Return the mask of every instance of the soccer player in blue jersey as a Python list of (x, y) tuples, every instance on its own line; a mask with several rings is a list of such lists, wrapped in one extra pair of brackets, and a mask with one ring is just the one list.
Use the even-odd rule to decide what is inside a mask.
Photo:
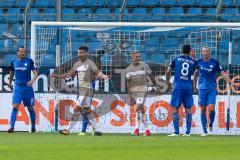
[(169, 84), (170, 79), (172, 70), (174, 71), (174, 75), (173, 92), (171, 98), (171, 105), (173, 109), (173, 121), (175, 132), (167, 136), (179, 136), (180, 132), (179, 131), (179, 109), (182, 103), (185, 108), (186, 116), (186, 133), (182, 135), (185, 136), (190, 136), (191, 125), (192, 121), (191, 107), (193, 106), (193, 89), (192, 84), (191, 77), (194, 73), (196, 62), (190, 57), (191, 47), (189, 44), (186, 44), (182, 46), (182, 54), (174, 59), (170, 64), (166, 72), (166, 79)]
[[(209, 120), (210, 118), (209, 127), (210, 131), (212, 131), (213, 124), (215, 116), (215, 112), (216, 94), (217, 94), (216, 87), (216, 74), (219, 72), (223, 77), (225, 79), (233, 85), (235, 85), (228, 77), (228, 76), (223, 70), (221, 66), (218, 61), (210, 57), (210, 49), (207, 45), (202, 48), (202, 52), (203, 58), (198, 60), (197, 61), (197, 69), (194, 74), (194, 92), (197, 93), (198, 91), (198, 101), (201, 111), (201, 120), (202, 124), (203, 132), (200, 136), (207, 136), (207, 126), (206, 109), (207, 105), (210, 111), (210, 115)], [(198, 82), (198, 90), (197, 87), (197, 80)]]
[[(17, 114), (18, 112), (19, 106), (23, 100), (24, 107), (25, 106), (27, 106), (30, 115), (31, 123), (31, 133), (36, 132), (35, 124), (36, 116), (34, 109), (34, 92), (32, 86), (38, 75), (38, 72), (36, 67), (32, 59), (26, 57), (26, 51), (25, 47), (21, 46), (19, 46), (17, 54), (17, 58), (11, 61), (10, 75), (9, 80), (9, 87), (14, 90), (13, 91), (12, 104), (13, 107), (10, 119), (10, 128), (8, 131), (9, 133), (13, 133)], [(14, 87), (13, 89), (12, 83), (14, 75), (15, 75)], [(32, 71), (34, 75), (32, 79), (31, 78), (31, 73)]]

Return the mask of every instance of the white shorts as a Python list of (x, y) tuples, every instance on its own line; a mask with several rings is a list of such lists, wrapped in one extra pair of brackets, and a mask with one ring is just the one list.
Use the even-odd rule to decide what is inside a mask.
[(140, 104), (140, 105), (144, 105), (146, 98), (146, 94), (147, 96), (146, 92), (134, 92), (136, 93), (132, 93), (132, 95), (137, 105)]
[(77, 100), (76, 105), (82, 107), (89, 107), (90, 109), (91, 105), (93, 96), (93, 92), (92, 89), (80, 88), (80, 91), (79, 96)]

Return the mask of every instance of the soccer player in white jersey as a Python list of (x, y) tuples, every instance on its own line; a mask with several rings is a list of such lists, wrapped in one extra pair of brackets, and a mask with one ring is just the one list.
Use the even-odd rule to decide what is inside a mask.
[(76, 108), (74, 109), (74, 113), (70, 121), (68, 128), (59, 131), (60, 133), (65, 135), (69, 135), (70, 131), (74, 126), (79, 118), (81, 114), (87, 114), (87, 117), (89, 121), (92, 125), (94, 130), (93, 135), (101, 135), (101, 133), (98, 126), (95, 118), (92, 112), (90, 111), (91, 107), (91, 103), (93, 95), (93, 91), (91, 85), (92, 80), (94, 79), (94, 75), (103, 79), (106, 80), (108, 79), (108, 76), (104, 75), (98, 68), (94, 62), (89, 59), (88, 58), (88, 47), (86, 46), (81, 46), (78, 50), (78, 54), (79, 60), (75, 63), (70, 71), (64, 74), (60, 75), (53, 74), (52, 76), (58, 78), (65, 79), (71, 77), (75, 77), (77, 73), (78, 74), (79, 84), (79, 96), (76, 104)]
[(144, 104), (147, 94), (147, 76), (149, 76), (153, 84), (157, 89), (158, 87), (154, 77), (150, 68), (148, 64), (141, 62), (140, 61), (140, 52), (138, 51), (133, 51), (132, 54), (132, 63), (127, 67), (126, 72), (127, 84), (128, 92), (130, 100), (130, 104), (131, 106), (136, 105), (137, 109), (136, 108), (137, 116), (137, 124), (135, 129), (132, 135), (136, 135), (137, 137), (139, 134), (139, 128), (141, 124), (142, 122), (145, 130), (144, 135), (145, 136), (150, 136), (151, 134), (149, 129), (148, 128), (147, 116), (144, 110)]

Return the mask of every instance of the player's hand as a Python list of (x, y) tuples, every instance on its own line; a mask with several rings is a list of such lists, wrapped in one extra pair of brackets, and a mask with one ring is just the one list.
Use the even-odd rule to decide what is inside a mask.
[(8, 85), (11, 90), (13, 90), (13, 88), (12, 84), (10, 84)]
[(107, 75), (106, 75), (103, 77), (104, 81), (107, 81), (111, 78)]
[(198, 92), (198, 90), (195, 86), (194, 88), (194, 93), (197, 94)]
[(59, 78), (59, 75), (53, 73), (52, 75), (51, 73), (51, 77), (55, 78)]
[(26, 84), (31, 87), (32, 87), (32, 86), (34, 82), (32, 81), (30, 81)]
[(132, 106), (136, 104), (135, 99), (134, 98), (130, 96), (129, 99), (130, 97), (130, 105)]

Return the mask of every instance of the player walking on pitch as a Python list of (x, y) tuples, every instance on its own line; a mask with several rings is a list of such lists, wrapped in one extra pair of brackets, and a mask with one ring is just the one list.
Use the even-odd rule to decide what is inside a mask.
[(104, 75), (97, 67), (95, 63), (89, 59), (88, 58), (88, 47), (86, 46), (81, 46), (78, 50), (78, 54), (79, 60), (75, 63), (70, 71), (64, 74), (60, 75), (53, 74), (52, 77), (60, 78), (63, 79), (71, 77), (75, 77), (77, 73), (78, 74), (79, 84), (79, 96), (76, 104), (76, 108), (74, 109), (74, 113), (70, 121), (69, 125), (67, 129), (61, 130), (59, 132), (65, 135), (69, 135), (70, 131), (76, 123), (79, 118), (81, 114), (87, 114), (87, 117), (89, 121), (92, 125), (94, 130), (93, 135), (101, 135), (101, 133), (99, 129), (95, 118), (92, 112), (90, 111), (91, 107), (91, 103), (93, 94), (93, 90), (91, 86), (91, 83), (94, 78), (94, 74), (95, 75), (106, 80), (108, 79), (108, 76)]
[[(216, 86), (216, 76), (217, 72), (220, 72), (224, 79), (231, 83), (232, 85), (236, 85), (228, 78), (228, 76), (223, 70), (221, 66), (218, 61), (210, 57), (210, 49), (208, 46), (204, 46), (202, 49), (203, 58), (198, 60), (197, 63), (197, 69), (194, 74), (194, 92), (197, 93), (198, 91), (198, 101), (201, 111), (201, 120), (202, 124), (203, 132), (200, 136), (207, 136), (208, 132), (207, 131), (206, 107), (208, 107), (210, 112), (209, 116), (210, 114), (209, 120), (210, 118), (209, 127), (210, 131), (212, 131), (213, 127), (213, 123), (215, 118), (215, 113), (216, 93), (217, 95)], [(197, 87), (197, 80), (198, 82), (198, 90)]]
[(137, 124), (135, 129), (133, 133), (133, 135), (139, 135), (139, 128), (142, 122), (145, 130), (144, 136), (150, 136), (151, 134), (149, 129), (148, 128), (147, 116), (144, 110), (144, 104), (147, 94), (147, 76), (149, 76), (154, 86), (158, 88), (150, 67), (146, 64), (142, 62), (140, 62), (140, 52), (138, 51), (133, 51), (132, 54), (132, 63), (127, 67), (126, 72), (127, 84), (128, 92), (130, 100), (130, 104), (131, 106), (136, 105), (137, 109), (136, 108), (137, 116)]
[(190, 136), (191, 127), (192, 119), (191, 108), (193, 105), (193, 90), (191, 78), (194, 72), (196, 63), (190, 56), (191, 48), (190, 44), (186, 44), (182, 46), (182, 52), (183, 54), (175, 58), (170, 64), (166, 72), (166, 79), (170, 84), (169, 80), (170, 80), (172, 70), (174, 71), (174, 75), (173, 92), (171, 98), (171, 105), (173, 109), (173, 122), (175, 131), (173, 134), (167, 135), (170, 136), (179, 136), (180, 132), (179, 131), (179, 108), (182, 103), (185, 108), (186, 116), (186, 133), (182, 135), (185, 136)]
[[(34, 108), (34, 100), (35, 102), (34, 96), (34, 92), (32, 86), (35, 80), (37, 79), (38, 73), (36, 66), (34, 64), (33, 60), (29, 58), (27, 58), (26, 53), (26, 48), (22, 46), (19, 46), (17, 54), (17, 58), (11, 61), (10, 75), (9, 80), (9, 87), (14, 90), (13, 91), (12, 103), (13, 107), (11, 114), (10, 121), (10, 128), (7, 133), (13, 133), (17, 115), (19, 109), (19, 105), (21, 104), (22, 100), (25, 107), (26, 105), (29, 112), (29, 113), (31, 121), (31, 131), (32, 133), (36, 132), (35, 122), (36, 120), (36, 116)], [(15, 75), (15, 78), (14, 87), (13, 89), (12, 83), (14, 75)], [(32, 79), (31, 78), (31, 71), (32, 71), (34, 75)]]

